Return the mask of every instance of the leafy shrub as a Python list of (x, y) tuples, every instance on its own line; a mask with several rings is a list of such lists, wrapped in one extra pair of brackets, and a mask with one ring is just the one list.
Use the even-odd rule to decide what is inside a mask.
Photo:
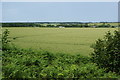
[[(78, 62), (74, 62), (79, 60), (75, 57), (77, 57), (76, 55), (72, 55), (62, 54), (62, 58), (61, 55), (56, 55), (48, 52), (40, 51), (39, 52), (35, 51), (35, 52), (31, 50), (15, 49), (13, 52), (12, 50), (8, 52), (8, 51), (5, 52), (4, 50), (3, 55), (3, 70), (3, 78), (36, 78), (109, 78), (115, 78), (120, 77), (115, 74), (116, 73), (110, 73), (112, 72), (105, 73), (105, 70), (103, 69), (98, 69), (100, 68), (96, 66), (96, 64), (90, 62), (85, 61), (85, 63), (80, 59), (80, 55), (79, 57), (80, 61)], [(49, 60), (50, 56), (52, 56), (51, 59), (50, 58)], [(69, 62), (69, 60), (71, 61), (73, 62)]]
[(114, 34), (113, 34), (109, 32), (108, 31), (103, 39), (98, 39), (93, 47), (94, 51), (91, 55), (92, 57), (92, 61), (96, 63), (98, 63), (96, 64), (103, 68), (106, 68), (108, 72), (109, 71), (115, 72), (120, 74), (120, 33), (119, 31), (115, 31)]
[(2, 34), (2, 50), (7, 50), (8, 49), (10, 40), (8, 40), (8, 38), (9, 32), (7, 28)]

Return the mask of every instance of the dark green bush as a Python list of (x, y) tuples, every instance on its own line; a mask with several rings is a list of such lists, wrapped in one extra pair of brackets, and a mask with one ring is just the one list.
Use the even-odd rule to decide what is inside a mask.
[(7, 28), (2, 34), (2, 50), (7, 50), (9, 48), (9, 44), (10, 40), (8, 40), (9, 30)]
[(93, 47), (94, 51), (91, 55), (92, 57), (92, 61), (94, 62), (98, 64), (96, 65), (98, 65), (102, 68), (106, 68), (107, 71), (110, 71), (115, 72), (120, 74), (120, 32), (118, 31), (114, 31), (114, 34), (113, 34), (109, 32), (108, 31), (103, 39), (98, 39)]

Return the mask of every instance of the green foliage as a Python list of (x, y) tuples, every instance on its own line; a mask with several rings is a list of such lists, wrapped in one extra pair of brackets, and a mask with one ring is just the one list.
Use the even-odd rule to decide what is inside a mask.
[(106, 74), (104, 69), (98, 69), (100, 68), (95, 65), (97, 64), (92, 63), (89, 59), (88, 57), (83, 57), (79, 55), (75, 55), (59, 54), (58, 55), (54, 54), (44, 51), (38, 51), (40, 52), (29, 50), (20, 49), (13, 47), (12, 46), (11, 50), (5, 51), (3, 53), (3, 65), (2, 63), (3, 67), (3, 78), (37, 78), (116, 78), (120, 77), (118, 76), (114, 73), (109, 72), (107, 73)]
[(93, 47), (94, 51), (92, 54), (92, 58), (93, 62), (98, 63), (96, 64), (103, 68), (106, 68), (108, 72), (109, 71), (115, 72), (120, 74), (120, 66), (119, 68), (120, 62), (120, 33), (119, 31), (115, 31), (114, 34), (110, 33), (111, 32), (106, 33), (105, 37), (103, 38), (105, 39), (98, 39)]
[[(116, 75), (115, 73), (109, 72), (106, 73), (105, 70), (101, 68), (101, 69), (95, 64), (91, 62), (89, 57), (84, 57), (80, 55), (76, 55), (60, 54), (54, 54), (49, 52), (43, 51), (34, 51), (30, 49), (26, 49), (28, 50), (18, 48), (13, 45), (9, 47), (9, 49), (3, 51), (2, 60), (2, 78), (12, 79), (29, 78), (39, 78), (37, 79), (42, 78), (120, 78), (120, 76)], [(7, 40), (6, 38), (5, 40)]]
[(7, 28), (2, 34), (2, 50), (4, 50), (8, 49), (10, 40), (8, 40), (9, 30)]

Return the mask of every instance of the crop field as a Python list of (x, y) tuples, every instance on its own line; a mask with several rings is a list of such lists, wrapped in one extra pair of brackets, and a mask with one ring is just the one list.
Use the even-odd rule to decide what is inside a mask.
[[(90, 46), (99, 38), (103, 38), (105, 32), (110, 31), (112, 32), (118, 28), (30, 28), (25, 27), (23, 28), (21, 27), (17, 28), (13, 27), (11, 28), (7, 28), (10, 31), (10, 38), (14, 44), (18, 47), (28, 49), (26, 48), (31, 48), (35, 50), (39, 50), (39, 49), (47, 51), (54, 53), (61, 53), (76, 54), (80, 54), (84, 56), (88, 56), (92, 51), (92, 48)], [(3, 28), (3, 29), (7, 29), (5, 28)]]

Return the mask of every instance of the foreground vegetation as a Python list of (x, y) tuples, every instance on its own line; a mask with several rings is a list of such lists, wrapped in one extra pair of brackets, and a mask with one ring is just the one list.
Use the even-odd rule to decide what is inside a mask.
[(15, 48), (17, 49), (13, 49), (6, 51), (3, 52), (3, 71), (3, 78), (118, 78), (118, 75), (114, 73), (110, 72), (105, 72), (105, 69), (99, 68), (96, 64), (91, 62), (88, 57), (83, 57), (79, 55), (75, 55), (59, 54), (55, 54), (57, 55), (47, 52), (38, 52), (30, 50), (25, 50), (19, 49)]
[[(6, 30), (3, 35), (2, 40), (4, 42), (3, 45), (3, 56), (2, 54), (3, 62), (3, 73), (2, 77), (5, 78), (14, 78), (12, 79), (21, 78), (120, 78), (119, 73), (119, 72), (105, 70), (108, 69), (104, 67), (102, 68), (95, 63), (93, 63), (93, 60), (90, 60), (95, 58), (95, 56), (97, 56), (95, 60), (96, 62), (98, 59), (98, 63), (99, 61), (100, 57), (99, 54), (95, 53), (92, 54), (94, 54), (92, 58), (88, 57), (84, 57), (80, 55), (61, 54), (54, 54), (49, 52), (43, 51), (35, 51), (30, 49), (24, 50), (26, 49), (20, 49), (16, 47), (13, 45), (11, 45), (9, 39), (8, 41), (8, 36), (9, 32)], [(101, 52), (104, 47), (101, 46), (103, 45), (96, 44), (97, 47), (94, 50)], [(117, 61), (116, 64), (119, 64), (120, 61), (118, 59), (116, 60), (115, 58), (111, 58), (115, 61)], [(107, 41), (107, 42), (117, 40), (117, 37), (115, 37), (116, 39)], [(107, 61), (107, 59), (103, 57), (105, 57), (105, 55), (102, 55), (103, 56), (102, 59), (106, 59)], [(110, 36), (105, 37), (108, 38), (110, 38)], [(118, 53), (118, 57), (116, 58), (119, 58), (119, 54)], [(111, 55), (115, 53), (111, 53), (110, 57)], [(112, 61), (108, 60), (110, 61), (108, 62), (114, 62)], [(119, 69), (118, 65), (117, 68), (118, 69)], [(118, 48), (119, 50), (119, 47), (115, 47)], [(99, 63), (99, 64), (103, 64), (101, 63)], [(107, 47), (106, 49), (108, 49)], [(115, 49), (114, 51), (116, 51)], [(119, 53), (119, 51), (117, 52)], [(109, 57), (108, 55), (107, 57)]]
[(120, 66), (119, 68), (120, 64), (120, 40), (119, 42), (120, 38), (120, 31), (114, 31), (114, 34), (113, 34), (109, 32), (107, 32), (103, 39), (98, 39), (93, 47), (94, 50), (92, 54), (91, 55), (92, 61), (95, 63), (97, 63), (97, 65), (103, 68), (106, 68), (106, 71), (110, 71), (115, 72), (119, 74), (120, 74)]

